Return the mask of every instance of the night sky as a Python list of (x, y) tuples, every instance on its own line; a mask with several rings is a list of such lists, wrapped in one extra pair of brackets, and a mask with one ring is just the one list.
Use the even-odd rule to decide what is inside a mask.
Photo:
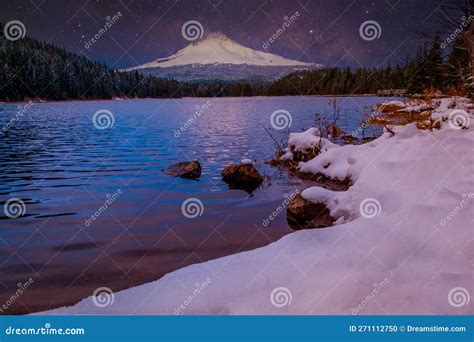
[[(403, 1), (397, 0), (292, 0), (288, 1), (266, 0), (180, 0), (122, 0), (114, 1), (92, 0), (27, 0), (23, 1), (1, 1), (0, 21), (21, 20), (24, 24), (28, 35), (85, 55), (91, 59), (103, 61), (113, 67), (126, 67), (141, 64), (173, 53), (190, 43), (181, 34), (181, 25), (190, 20), (198, 20), (204, 28), (204, 35), (214, 32), (221, 32), (243, 45), (264, 51), (275, 53), (288, 58), (340, 67), (375, 66), (380, 64), (399, 63), (415, 53), (415, 48), (423, 42), (423, 36), (420, 32), (429, 28), (429, 20), (434, 7), (432, 1), (420, 0)], [(359, 26), (366, 20), (378, 21), (382, 31), (379, 38), (369, 41), (362, 40), (359, 34)], [(261, 46), (284, 22), (284, 16), (290, 16), (298, 11), (301, 15), (266, 51)], [(115, 15), (119, 10), (123, 16), (89, 49), (84, 48), (86, 41), (96, 34), (106, 22), (106, 17)]]

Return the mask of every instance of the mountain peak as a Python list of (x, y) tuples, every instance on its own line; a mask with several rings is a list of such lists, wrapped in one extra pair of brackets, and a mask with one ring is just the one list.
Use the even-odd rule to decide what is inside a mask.
[[(209, 34), (205, 37), (190, 44), (174, 54), (164, 58), (160, 58), (154, 61), (128, 69), (129, 70), (141, 70), (146, 73), (159, 74), (158, 70), (184, 68), (188, 69), (190, 68), (195, 69), (204, 67), (209, 73), (209, 67), (228, 66), (241, 66), (265, 68), (265, 67), (282, 68), (286, 70), (312, 69), (322, 67), (322, 65), (294, 60), (288, 59), (278, 55), (252, 49), (244, 46), (228, 37), (223, 32), (214, 32)], [(235, 72), (230, 71), (230, 75), (235, 75)], [(228, 75), (221, 75), (227, 79)]]
[(225, 35), (223, 32), (213, 32), (208, 34), (204, 37), (194, 42), (187, 46), (196, 46), (196, 45), (213, 43), (220, 44), (225, 44), (226, 42), (230, 42), (234, 44), (238, 44)]
[(156, 68), (163, 68), (198, 64), (202, 65), (211, 64), (225, 64), (267, 66), (296, 66), (313, 68), (321, 65), (288, 59), (275, 54), (263, 52), (246, 47), (234, 41), (221, 32), (214, 32), (209, 34), (204, 38), (190, 44), (176, 53), (165, 58), (160, 58), (152, 62), (131, 68), (130, 70)]
[(207, 36), (203, 39), (201, 40), (229, 40), (229, 39), (225, 34), (225, 33), (217, 31), (218, 32), (212, 32), (206, 35)]

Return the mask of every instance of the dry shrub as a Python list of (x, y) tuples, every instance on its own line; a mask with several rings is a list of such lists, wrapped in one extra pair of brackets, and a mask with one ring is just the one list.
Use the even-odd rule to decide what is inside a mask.
[(333, 124), (330, 129), (330, 134), (332, 138), (336, 138), (340, 137), (342, 133), (342, 129), (336, 124)]

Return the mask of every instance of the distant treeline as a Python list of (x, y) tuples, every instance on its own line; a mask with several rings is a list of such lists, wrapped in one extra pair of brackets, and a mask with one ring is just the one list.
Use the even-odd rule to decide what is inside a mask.
[(470, 76), (469, 67), (469, 55), (457, 41), (447, 59), (443, 54), (439, 37), (437, 37), (430, 46), (423, 46), (418, 50), (414, 59), (393, 67), (389, 65), (383, 68), (359, 68), (355, 70), (332, 68), (313, 71), (302, 71), (288, 75), (272, 83), (266, 91), (266, 95), (296, 95), (303, 94), (308, 95), (375, 94), (378, 90), (389, 89), (407, 89), (409, 94), (420, 93), (426, 90), (438, 90), (444, 93), (452, 93), (469, 95), (472, 90), (472, 80), (468, 80)]
[(109, 99), (116, 96), (151, 97), (181, 97), (180, 86), (177, 81), (162, 79), (143, 75), (136, 73), (119, 72), (108, 67), (105, 64), (91, 61), (84, 57), (46, 43), (27, 37), (14, 41), (7, 40), (3, 34), (3, 25), (0, 24), (0, 83), (0, 100), (17, 101), (27, 98), (38, 98), (48, 100), (86, 99)]
[[(238, 83), (218, 81), (212, 82), (180, 82), (173, 80), (141, 75), (137, 72), (121, 72), (110, 68), (102, 63), (91, 61), (85, 57), (28, 37), (13, 42), (0, 35), (0, 101), (19, 101), (36, 98), (47, 100), (90, 99), (109, 99), (115, 97), (142, 98), (198, 97), (312, 95), (371, 94), (383, 89), (407, 89), (409, 93), (418, 93), (430, 88), (446, 92), (466, 93), (470, 92), (469, 83), (469, 63), (467, 51), (455, 48), (446, 59), (443, 54), (439, 37), (430, 46), (420, 48), (414, 59), (399, 65), (380, 68), (359, 68), (355, 70), (334, 68), (295, 72), (271, 83)], [(4, 26), (0, 24), (0, 33)]]

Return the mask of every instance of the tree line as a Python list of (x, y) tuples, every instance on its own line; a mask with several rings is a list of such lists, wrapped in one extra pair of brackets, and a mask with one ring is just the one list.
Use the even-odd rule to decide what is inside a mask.
[[(27, 37), (14, 41), (7, 40), (3, 34), (0, 37), (0, 99), (6, 101), (21, 101), (28, 98), (38, 98), (48, 100), (88, 99), (109, 99), (115, 96), (144, 97), (181, 97), (179, 82), (170, 80), (141, 75), (136, 72), (122, 72), (109, 68), (103, 63), (91, 61), (85, 57), (37, 40)], [(0, 31), (3, 32), (3, 25), (0, 24)]]
[[(92, 99), (109, 99), (114, 97), (143, 98), (199, 97), (311, 95), (373, 94), (382, 89), (407, 89), (409, 93), (420, 93), (426, 90), (438, 90), (442, 92), (472, 95), (468, 52), (456, 47), (462, 43), (455, 41), (449, 55), (445, 56), (439, 36), (430, 44), (420, 47), (414, 58), (396, 66), (391, 65), (375, 68), (360, 68), (353, 70), (349, 68), (327, 68), (294, 72), (272, 82), (262, 83), (212, 81), (202, 82), (180, 82), (173, 80), (143, 75), (137, 72), (123, 72), (109, 68), (103, 63), (92, 61), (85, 57), (28, 37), (15, 41), (9, 41), (1, 34), (0, 39), (0, 101), (20, 101), (37, 98), (47, 100)], [(4, 28), (0, 23), (0, 31)]]
[(409, 94), (421, 93), (425, 91), (437, 91), (456, 94), (470, 95), (472, 91), (472, 86), (470, 82), (469, 55), (464, 49), (457, 48), (458, 40), (448, 56), (444, 56), (439, 36), (437, 36), (432, 43), (419, 48), (414, 59), (406, 61), (403, 65), (389, 66), (379, 68), (359, 68), (355, 70), (333, 68), (299, 72), (288, 75), (272, 83), (266, 92), (269, 95), (316, 95), (373, 94), (379, 90), (388, 89), (406, 89)]

